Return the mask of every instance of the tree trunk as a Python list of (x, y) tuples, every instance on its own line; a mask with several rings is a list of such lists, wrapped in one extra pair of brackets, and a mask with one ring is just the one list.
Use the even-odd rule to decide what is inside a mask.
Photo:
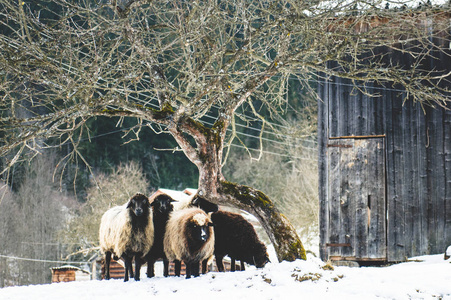
[(270, 199), (262, 192), (252, 188), (222, 180), (213, 185), (211, 181), (207, 186), (200, 179), (198, 194), (215, 203), (219, 204), (237, 207), (250, 213), (258, 219), (268, 235), (275, 249), (279, 261), (293, 261), (296, 259), (306, 259), (305, 249), (294, 228), (283, 214), (278, 210)]
[[(167, 126), (170, 132), (176, 140), (188, 158), (199, 168), (199, 195), (213, 203), (232, 206), (245, 210), (257, 217), (268, 235), (275, 248), (279, 261), (292, 261), (296, 259), (306, 259), (305, 249), (294, 228), (286, 218), (275, 206), (271, 200), (263, 193), (255, 189), (226, 181), (222, 173), (222, 163), (224, 139), (228, 123), (226, 119), (220, 119), (209, 129), (193, 119), (180, 117), (173, 126)], [(195, 140), (196, 147), (186, 138), (185, 134), (190, 135)]]

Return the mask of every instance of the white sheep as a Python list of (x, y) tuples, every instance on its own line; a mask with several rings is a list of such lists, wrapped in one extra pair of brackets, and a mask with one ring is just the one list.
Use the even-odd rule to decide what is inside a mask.
[[(153, 244), (154, 238), (154, 226), (148, 198), (144, 194), (137, 193), (124, 205), (114, 207), (105, 212), (102, 217), (99, 232), (100, 247), (101, 251), (105, 253), (105, 264), (106, 272), (105, 279), (110, 279), (109, 267), (112, 254), (117, 259), (123, 257), (125, 264), (125, 274), (124, 281), (128, 281), (129, 275), (139, 281), (140, 273), (140, 268), (145, 255), (149, 252)], [(135, 257), (135, 274), (133, 277), (132, 261)]]
[(214, 238), (213, 225), (209, 216), (202, 210), (198, 208), (189, 208), (172, 212), (167, 224), (165, 237), (163, 242), (165, 254), (168, 260), (175, 261), (176, 267), (175, 274), (180, 277), (180, 268), (182, 259), (185, 263), (186, 267), (186, 278), (193, 276), (199, 276), (199, 263), (204, 260), (209, 259), (213, 256), (214, 248)]

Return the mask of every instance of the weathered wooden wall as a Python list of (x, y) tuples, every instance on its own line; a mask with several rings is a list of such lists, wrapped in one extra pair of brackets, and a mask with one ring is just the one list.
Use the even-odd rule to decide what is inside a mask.
[[(425, 106), (409, 101), (404, 102), (405, 92), (393, 86), (382, 87), (371, 84), (365, 87), (373, 94), (379, 93), (381, 97), (370, 97), (356, 90), (351, 81), (338, 78), (327, 78), (320, 81), (318, 91), (320, 96), (318, 126), (319, 145), (320, 223), (320, 246), (321, 258), (326, 259), (337, 251), (326, 246), (335, 241), (330, 241), (331, 233), (331, 202), (339, 191), (330, 190), (337, 173), (330, 170), (330, 152), (337, 150), (326, 146), (333, 140), (355, 138), (370, 139), (376, 137), (383, 138), (385, 144), (386, 192), (386, 216), (378, 216), (386, 221), (386, 239), (379, 242), (386, 243), (387, 261), (401, 261), (408, 257), (425, 254), (442, 253), (451, 242), (451, 111), (438, 107)], [(443, 69), (451, 71), (451, 58), (442, 54), (437, 60), (431, 60), (427, 62), (429, 68)], [(409, 57), (395, 54), (391, 57), (408, 65)], [(357, 212), (356, 218), (361, 217)], [(344, 249), (343, 255), (347, 255)]]
[(56, 270), (52, 270), (52, 283), (62, 282), (66, 282), (75, 281), (76, 279), (75, 272), (77, 271), (74, 269), (54, 269)]

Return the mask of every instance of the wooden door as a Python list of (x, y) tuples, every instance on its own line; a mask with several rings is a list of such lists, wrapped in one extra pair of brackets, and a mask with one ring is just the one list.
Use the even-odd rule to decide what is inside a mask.
[(347, 259), (360, 261), (371, 260), (386, 260), (387, 255), (386, 250), (387, 243), (386, 234), (386, 215), (385, 160), (384, 137), (375, 138), (330, 139), (327, 146), (328, 164), (328, 199), (327, 203), (329, 216), (326, 243), (326, 250), (330, 259)]

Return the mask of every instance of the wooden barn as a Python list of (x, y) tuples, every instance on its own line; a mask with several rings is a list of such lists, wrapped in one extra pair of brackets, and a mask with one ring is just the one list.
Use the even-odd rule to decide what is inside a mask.
[[(407, 257), (443, 253), (451, 241), (451, 106), (448, 102), (448, 109), (421, 105), (405, 99), (406, 93), (401, 89), (388, 85), (364, 84), (367, 91), (381, 96), (371, 97), (354, 88), (354, 83), (349, 80), (335, 77), (323, 78), (318, 85), (319, 99), (318, 128), (319, 151), (320, 247), (320, 255), (323, 260), (346, 260), (370, 263), (404, 261)], [(434, 53), (436, 57), (425, 62), (424, 67), (433, 70), (451, 71), (451, 52), (448, 45), (448, 53)], [(408, 67), (410, 58), (406, 54), (390, 52), (390, 59)], [(449, 42), (449, 36), (444, 39), (437, 39), (437, 43)], [(450, 85), (450, 80), (444, 80), (441, 84)], [(337, 66), (330, 63), (330, 69)], [(391, 51), (385, 48), (378, 51)]]
[(85, 281), (90, 280), (90, 273), (80, 268), (74, 266), (66, 265), (64, 266), (51, 268), (52, 276), (52, 283), (64, 282), (77, 281)]

